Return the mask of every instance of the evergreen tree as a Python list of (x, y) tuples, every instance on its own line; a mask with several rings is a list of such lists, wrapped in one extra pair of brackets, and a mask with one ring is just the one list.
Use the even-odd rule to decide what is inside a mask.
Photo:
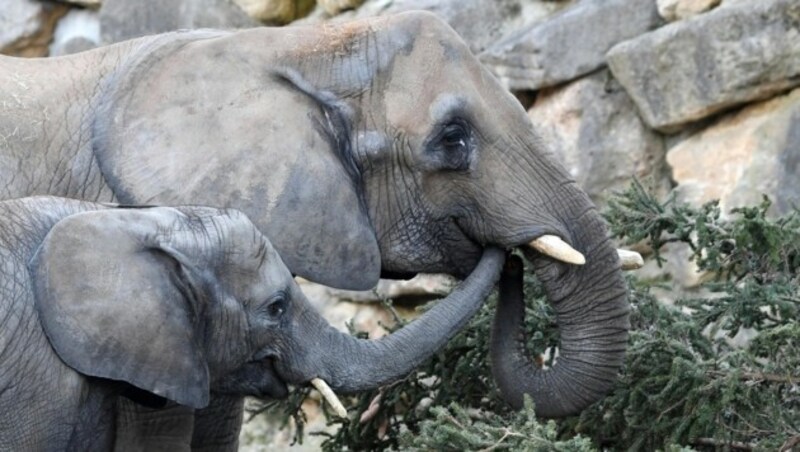
[[(342, 428), (323, 443), (326, 450), (555, 450), (559, 451), (612, 450), (792, 450), (800, 448), (800, 242), (800, 211), (775, 219), (768, 217), (769, 200), (765, 199), (761, 205), (734, 210), (729, 217), (723, 216), (716, 201), (694, 208), (671, 199), (660, 203), (637, 182), (610, 201), (606, 215), (613, 235), (628, 244), (647, 244), (658, 262), (663, 262), (662, 246), (677, 241), (691, 248), (690, 261), (712, 278), (700, 291), (671, 305), (658, 300), (652, 286), (671, 289), (669, 282), (642, 281), (629, 274), (632, 328), (626, 362), (614, 391), (579, 415), (556, 421), (536, 420), (531, 402), (520, 412), (511, 411), (500, 397), (489, 370), (488, 343), (496, 298), (490, 299), (470, 324), (439, 353), (402, 381), (349, 399), (350, 419), (328, 418)], [(557, 330), (553, 314), (535, 277), (526, 275), (526, 324), (529, 352), (536, 355), (557, 344)], [(743, 328), (751, 329), (756, 337), (737, 347), (729, 340)], [(287, 403), (269, 405), (298, 417), (299, 396)]]

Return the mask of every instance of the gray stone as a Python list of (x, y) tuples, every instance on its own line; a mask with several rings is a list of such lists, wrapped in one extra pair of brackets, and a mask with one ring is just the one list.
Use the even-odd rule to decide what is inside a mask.
[[(472, 51), (477, 54), (509, 34), (533, 22), (539, 21), (568, 6), (572, 1), (553, 2), (537, 0), (368, 0), (356, 11), (347, 11), (333, 18), (334, 22), (379, 15), (392, 14), (413, 10), (426, 10), (436, 14), (451, 26), (469, 44)], [(322, 7), (318, 7), (308, 18), (297, 22), (302, 23), (317, 23), (330, 20), (330, 16)]]
[(666, 20), (670, 22), (681, 20), (694, 16), (709, 10), (719, 4), (721, 0), (657, 0), (659, 14)]
[(392, 299), (397, 305), (415, 305), (447, 296), (457, 284), (456, 280), (446, 275), (438, 274), (420, 274), (409, 280), (391, 280), (381, 279), (374, 289), (366, 291), (353, 291), (330, 288), (304, 281), (304, 289), (318, 291), (314, 294), (321, 299), (331, 299), (359, 304), (380, 302), (387, 299)]
[(634, 37), (656, 27), (662, 22), (656, 7), (655, 0), (583, 0), (542, 22), (530, 26), (493, 45), (480, 55), (481, 59), (510, 90), (525, 89), (533, 90), (570, 80), (598, 69), (605, 63), (605, 54), (615, 44)]
[(238, 6), (230, 0), (138, 0), (134, 2), (129, 0), (104, 0), (103, 6), (100, 10), (101, 35), (104, 43), (112, 43), (146, 35), (188, 28), (245, 28), (260, 25), (257, 21), (251, 18)]
[(50, 56), (57, 56), (84, 51), (96, 47), (100, 45), (100, 30), (99, 15), (97, 11), (82, 9), (73, 9), (59, 21), (53, 35), (53, 40), (50, 46)]
[(48, 51), (48, 44), (52, 36), (53, 29), (58, 19), (66, 13), (67, 9), (65, 5), (29, 0), (4, 0), (0, 10), (0, 54), (30, 57), (46, 56)]
[(40, 28), (40, 17), (43, 8), (43, 4), (30, 0), (7, 0), (7, 3), (0, 10), (0, 51), (6, 54), (6, 49), (24, 37), (34, 34)]
[(571, 174), (597, 205), (603, 205), (613, 192), (626, 189), (634, 176), (645, 182), (657, 191), (666, 194), (669, 186), (664, 159), (665, 152), (662, 137), (648, 129), (638, 116), (635, 106), (624, 90), (611, 76), (607, 70), (600, 71), (562, 86), (541, 91), (534, 105), (529, 111), (529, 116), (543, 140), (551, 144), (554, 151)]
[(800, 84), (800, 3), (796, 0), (761, 0), (757, 1), (726, 3), (710, 12), (684, 21), (676, 22), (638, 38), (620, 44), (612, 49), (607, 56), (611, 71), (632, 97), (646, 122), (652, 127), (669, 132), (677, 130), (684, 124), (706, 117), (738, 104), (768, 97)]
[(339, 14), (340, 12), (351, 9), (355, 9), (365, 2), (363, 0), (318, 0), (317, 3), (319, 3), (328, 14), (333, 15)]
[(800, 185), (797, 178), (800, 173), (800, 87), (786, 95), (748, 106), (739, 111), (721, 117), (708, 127), (677, 144), (667, 152), (667, 161), (672, 170), (672, 176), (678, 185), (676, 189), (681, 199), (696, 205), (718, 199), (724, 213), (736, 207), (758, 205), (764, 193), (773, 200), (772, 214), (786, 214), (795, 206), (800, 206)]
[(276, 24), (285, 24), (304, 16), (308, 14), (314, 7), (317, 2), (314, 0), (232, 0), (238, 5), (251, 17), (262, 22)]

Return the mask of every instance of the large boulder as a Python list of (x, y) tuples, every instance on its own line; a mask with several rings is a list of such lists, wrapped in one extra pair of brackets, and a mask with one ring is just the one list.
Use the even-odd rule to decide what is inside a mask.
[(230, 0), (139, 0), (135, 1), (125, 0), (104, 0), (100, 13), (101, 32), (104, 44), (112, 43), (141, 36), (182, 29), (199, 28), (245, 28), (261, 25), (251, 18), (237, 5)]
[(3, 0), (0, 10), (0, 54), (28, 57), (39, 57), (48, 55), (48, 45), (52, 37), (54, 27), (59, 18), (66, 14), (68, 7), (50, 2), (27, 0)]
[(480, 55), (481, 60), (490, 68), (506, 87), (513, 90), (533, 90), (561, 83), (591, 72), (604, 65), (606, 52), (619, 42), (633, 38), (658, 26), (662, 22), (657, 10), (655, 0), (583, 0), (544, 21), (533, 24), (493, 45)]
[(566, 85), (541, 91), (529, 113), (530, 117), (544, 141), (552, 144), (552, 148), (578, 183), (590, 196), (595, 203), (603, 205), (613, 191), (621, 191), (628, 187), (634, 176), (649, 183), (659, 192), (666, 193), (668, 185), (664, 160), (664, 145), (661, 136), (647, 128), (639, 117), (632, 101), (607, 70), (601, 70)]
[(773, 200), (772, 213), (780, 215), (788, 212), (795, 206), (800, 206), (800, 184), (797, 179), (800, 174), (800, 88), (786, 95), (749, 106), (737, 112), (726, 115), (707, 128), (676, 145), (668, 151), (667, 160), (672, 169), (672, 176), (678, 185), (677, 190), (682, 199), (697, 205), (719, 198), (722, 211), (727, 212), (736, 207), (756, 205), (760, 203), (762, 194), (766, 194)]
[(619, 44), (608, 53), (608, 63), (614, 75), (631, 95), (646, 122), (652, 127), (668, 132), (677, 130), (683, 125), (745, 102), (766, 98), (800, 84), (800, 3), (796, 0), (757, 0), (725, 3), (712, 11), (684, 21), (676, 22), (635, 39)]

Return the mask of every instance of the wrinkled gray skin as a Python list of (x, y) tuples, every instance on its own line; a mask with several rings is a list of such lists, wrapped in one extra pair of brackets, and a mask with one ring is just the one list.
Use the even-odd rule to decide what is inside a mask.
[[(621, 363), (615, 361), (605, 362), (609, 349), (624, 353), (625, 343), (618, 344), (616, 349), (609, 345), (598, 347), (597, 343), (607, 332), (601, 327), (583, 319), (572, 320), (568, 310), (563, 307), (557, 308), (557, 321), (562, 327), (558, 355), (552, 369), (544, 370), (534, 361), (526, 350), (524, 322), (525, 307), (523, 287), (523, 265), (520, 257), (512, 256), (506, 262), (500, 279), (498, 304), (492, 328), (490, 347), (493, 375), (504, 398), (516, 409), (523, 408), (525, 394), (530, 395), (535, 402), (537, 415), (547, 417), (560, 417), (567, 413), (576, 413), (594, 401), (593, 385), (608, 389), (607, 382), (613, 382)], [(565, 335), (563, 325), (570, 321), (575, 321), (578, 332), (568, 331)], [(576, 374), (585, 376), (584, 380), (576, 380), (570, 377)], [(597, 310), (601, 311), (605, 306), (601, 305)]]
[(514, 248), (547, 233), (559, 236), (587, 257), (587, 266), (563, 265), (532, 251), (525, 251), (534, 271), (544, 282), (561, 321), (562, 337), (573, 337), (586, 349), (575, 357), (587, 366), (581, 373), (553, 368), (554, 379), (531, 375), (528, 387), (555, 384), (550, 390), (569, 400), (570, 410), (557, 410), (557, 415), (573, 414), (608, 390), (615, 376), (592, 365), (620, 366), (628, 328), (628, 307), (618, 259), (595, 207), (539, 139), (524, 110), (479, 63), (456, 33), (433, 15), (417, 12), (320, 27), (261, 28), (238, 32), (194, 31), (148, 37), (72, 56), (45, 60), (0, 59), (0, 134), (0, 182), (0, 198), (43, 192), (94, 200), (115, 200), (126, 203), (197, 204), (235, 207), (245, 212), (273, 241), (292, 272), (331, 286), (354, 289), (372, 288), (380, 275), (401, 276), (419, 272), (443, 272), (463, 277), (472, 270), (486, 245)]
[[(505, 258), (502, 249), (488, 249), (475, 272), (451, 295), (400, 332), (375, 341), (360, 340), (331, 328), (311, 307), (269, 241), (238, 211), (194, 207), (114, 208), (62, 198), (38, 197), (0, 202), (0, 414), (0, 450), (101, 450), (120, 449), (189, 448), (180, 438), (160, 437), (157, 445), (140, 444), (135, 436), (115, 436), (115, 412), (120, 394), (157, 407), (171, 401), (177, 411), (207, 407), (211, 391), (237, 411), (236, 419), (217, 418), (218, 422), (241, 424), (242, 396), (283, 397), (287, 391), (284, 382), (303, 383), (319, 376), (344, 393), (373, 388), (403, 376), (443, 345), (475, 313), (492, 288)], [(192, 425), (176, 417), (169, 429), (215, 428), (211, 425)]]

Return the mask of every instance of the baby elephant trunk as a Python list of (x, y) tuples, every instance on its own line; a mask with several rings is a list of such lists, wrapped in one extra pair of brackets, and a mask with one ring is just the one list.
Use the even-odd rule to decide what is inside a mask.
[(473, 316), (494, 287), (505, 259), (505, 251), (495, 248), (488, 248), (484, 252), (480, 262), (468, 278), (448, 296), (417, 319), (393, 334), (374, 340), (359, 339), (334, 329), (313, 308), (304, 309), (296, 325), (303, 330), (296, 335), (297, 341), (289, 362), (280, 363), (282, 373), (287, 380), (297, 382), (308, 382), (316, 377), (325, 380), (335, 391), (346, 393), (372, 389), (404, 377), (446, 344)]

